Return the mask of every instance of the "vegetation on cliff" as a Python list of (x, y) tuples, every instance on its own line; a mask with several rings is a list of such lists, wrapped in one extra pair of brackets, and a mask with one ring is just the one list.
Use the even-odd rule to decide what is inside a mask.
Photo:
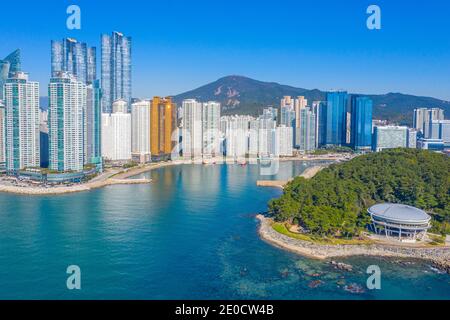
[(367, 209), (377, 203), (386, 202), (408, 204), (422, 209), (432, 215), (433, 221), (433, 227), (432, 231), (443, 234), (450, 234), (450, 159), (446, 155), (425, 151), (410, 149), (397, 149), (361, 156), (345, 163), (335, 164), (323, 170), (313, 178), (309, 180), (299, 177), (288, 184), (282, 196), (278, 199), (272, 200), (269, 204), (269, 211), (276, 221), (282, 222), (286, 221), (300, 225), (303, 229), (315, 235), (350, 238), (359, 235), (369, 223)]

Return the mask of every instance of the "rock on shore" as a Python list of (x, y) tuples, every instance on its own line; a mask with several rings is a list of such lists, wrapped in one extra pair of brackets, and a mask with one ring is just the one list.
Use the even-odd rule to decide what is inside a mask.
[(354, 256), (372, 256), (395, 257), (421, 259), (431, 261), (435, 267), (444, 270), (450, 274), (450, 247), (433, 247), (419, 248), (402, 246), (400, 245), (396, 246), (379, 244), (357, 245), (324, 245), (315, 243), (292, 238), (277, 232), (272, 227), (272, 220), (261, 215), (257, 215), (257, 218), (260, 222), (259, 233), (261, 238), (272, 244), (295, 253), (305, 256), (317, 259), (327, 259)]

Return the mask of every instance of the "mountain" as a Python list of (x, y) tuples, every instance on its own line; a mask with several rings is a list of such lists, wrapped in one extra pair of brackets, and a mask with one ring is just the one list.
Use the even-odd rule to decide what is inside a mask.
[[(264, 82), (252, 79), (246, 77), (233, 75), (222, 78), (216, 81), (196, 89), (175, 96), (174, 99), (179, 105), (183, 99), (193, 98), (203, 101), (215, 100), (222, 103), (222, 114), (226, 115), (233, 114), (248, 114), (256, 116), (261, 113), (262, 109), (269, 106), (278, 107), (283, 96), (304, 96), (311, 102), (315, 100), (325, 100), (326, 92), (315, 89), (311, 90), (284, 85), (272, 82)], [(384, 119), (403, 124), (412, 124), (413, 110), (419, 107), (439, 107), (445, 110), (446, 114), (450, 116), (450, 102), (428, 97), (422, 97), (397, 93), (390, 93), (382, 95), (366, 95), (373, 99), (374, 103), (374, 119)]]

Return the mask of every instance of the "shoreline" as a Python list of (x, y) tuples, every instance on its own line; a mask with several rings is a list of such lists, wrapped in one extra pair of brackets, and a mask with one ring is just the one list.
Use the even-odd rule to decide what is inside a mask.
[[(293, 178), (289, 180), (258, 180), (256, 183), (258, 187), (275, 187), (283, 189), (287, 186), (286, 185), (293, 181), (296, 178)], [(302, 177), (306, 179), (311, 179), (321, 171), (327, 167), (328, 166), (321, 165), (317, 165), (319, 166), (315, 166), (307, 168), (299, 177)]]
[(434, 266), (450, 274), (450, 247), (415, 247), (403, 245), (393, 245), (377, 243), (364, 245), (356, 245), (352, 244), (346, 245), (323, 245), (297, 239), (291, 238), (276, 231), (272, 228), (272, 220), (260, 214), (255, 217), (259, 220), (258, 233), (260, 238), (270, 244), (282, 249), (310, 258), (318, 260), (326, 260), (334, 258), (344, 258), (354, 256), (370, 256), (387, 257), (408, 258), (424, 260), (430, 261)]
[[(65, 194), (85, 192), (113, 185), (148, 184), (152, 181), (148, 179), (129, 179), (141, 174), (149, 172), (156, 169), (172, 166), (191, 164), (198, 164), (208, 165), (207, 163), (203, 164), (203, 160), (183, 160), (181, 159), (168, 162), (147, 164), (123, 170), (113, 169), (109, 169), (104, 172), (90, 181), (72, 186), (42, 187), (5, 185), (0, 183), (0, 193), (14, 194), (19, 195), (61, 195)], [(315, 161), (316, 159), (283, 158), (279, 161)], [(218, 164), (227, 164), (224, 158), (219, 157), (208, 160), (213, 163)], [(237, 161), (232, 163), (239, 164)], [(314, 167), (308, 169), (314, 169)]]

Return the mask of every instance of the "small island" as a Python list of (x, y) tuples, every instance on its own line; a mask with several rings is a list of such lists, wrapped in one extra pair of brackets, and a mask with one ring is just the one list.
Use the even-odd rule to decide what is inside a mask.
[[(270, 201), (268, 215), (259, 215), (260, 224), (260, 234), (262, 238), (276, 245), (300, 254), (321, 259), (358, 255), (373, 255), (417, 258), (431, 260), (437, 266), (450, 272), (450, 247), (446, 237), (450, 232), (450, 159), (445, 155), (426, 151), (407, 149), (395, 149), (378, 153), (363, 155), (344, 163), (335, 164), (323, 169), (312, 178), (298, 177), (287, 184), (281, 197)], [(368, 209), (379, 203), (390, 203), (406, 205), (421, 209), (431, 217), (431, 224), (427, 234), (413, 242), (398, 240), (392, 237), (381, 237), (372, 230), (372, 223)]]

